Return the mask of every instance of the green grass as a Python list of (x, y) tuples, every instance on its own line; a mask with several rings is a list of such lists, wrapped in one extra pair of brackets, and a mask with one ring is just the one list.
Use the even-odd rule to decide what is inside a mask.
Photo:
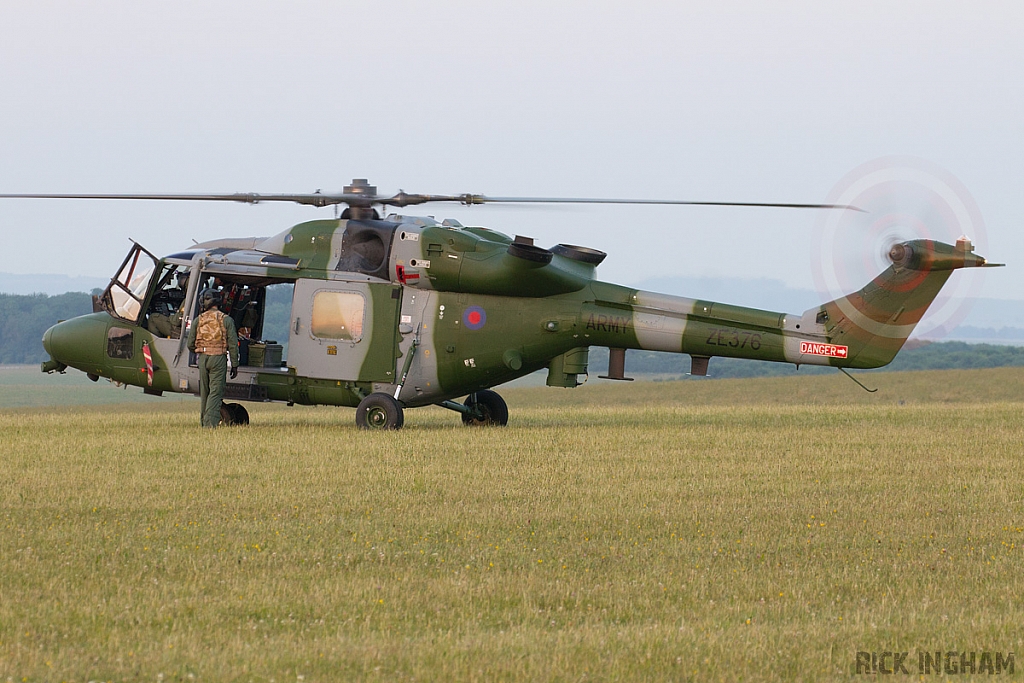
[(146, 403), (155, 407), (165, 405), (170, 401), (192, 401), (192, 396), (177, 396), (162, 398), (147, 396), (137, 387), (118, 387), (106, 379), (101, 379), (96, 382), (90, 381), (84, 373), (71, 369), (63, 373), (42, 374), (38, 365), (0, 365), (0, 409), (40, 406), (103, 405), (127, 403)]
[(198, 429), (198, 405), (174, 398), (127, 405), (0, 410), (0, 675), (17, 680), (344, 680), (813, 680), (853, 678), (856, 651), (910, 651), (914, 673), (918, 649), (1021, 652), (1024, 589), (1022, 475), (1024, 369), (871, 375), (880, 392), (868, 395), (842, 376), (591, 385), (576, 390), (510, 389), (511, 427), (497, 430), (462, 429), (455, 414), (435, 408), (408, 411), (405, 431), (388, 435), (357, 432), (351, 410), (250, 405), (253, 425), (207, 432)]

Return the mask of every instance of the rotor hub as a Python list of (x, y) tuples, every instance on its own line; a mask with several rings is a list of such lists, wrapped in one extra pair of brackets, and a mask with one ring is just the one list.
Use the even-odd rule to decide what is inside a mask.
[(369, 184), (366, 178), (355, 178), (350, 185), (343, 187), (344, 194), (356, 196), (347, 200), (348, 208), (342, 214), (342, 218), (351, 219), (376, 219), (380, 217), (372, 207), (377, 200), (377, 187)]
[(344, 187), (342, 191), (346, 194), (365, 196), (369, 198), (375, 198), (377, 194), (377, 187), (369, 184), (367, 179), (363, 178), (357, 178), (352, 180), (352, 184)]
[(889, 258), (895, 266), (900, 267), (904, 266), (909, 261), (912, 251), (910, 247), (903, 243), (898, 243), (892, 246), (888, 254)]

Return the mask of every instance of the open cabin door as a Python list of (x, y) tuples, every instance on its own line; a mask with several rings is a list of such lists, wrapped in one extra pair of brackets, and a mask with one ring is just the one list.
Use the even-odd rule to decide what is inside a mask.
[(392, 383), (396, 381), (397, 328), (401, 301), (401, 287), (385, 283), (343, 282), (307, 279), (298, 279), (294, 285), (288, 363), (301, 376), (323, 379), (351, 381)]

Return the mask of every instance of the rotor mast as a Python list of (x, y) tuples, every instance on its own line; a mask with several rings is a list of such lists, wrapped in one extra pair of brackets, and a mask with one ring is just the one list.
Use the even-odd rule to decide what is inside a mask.
[(363, 178), (352, 179), (352, 184), (343, 187), (343, 194), (349, 196), (347, 203), (348, 207), (341, 213), (341, 218), (346, 219), (360, 220), (379, 219), (379, 215), (373, 206), (377, 197), (377, 187), (369, 184), (367, 179)]

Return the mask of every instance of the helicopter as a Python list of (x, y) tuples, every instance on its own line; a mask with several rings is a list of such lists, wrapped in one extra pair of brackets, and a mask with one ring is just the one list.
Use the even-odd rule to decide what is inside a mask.
[[(77, 368), (94, 381), (102, 377), (160, 396), (165, 392), (199, 394), (197, 357), (186, 349), (187, 330), (199, 313), (199, 293), (208, 286), (221, 289), (225, 313), (233, 317), (244, 347), (237, 378), (226, 383), (225, 400), (353, 407), (358, 428), (390, 431), (404, 426), (404, 410), (433, 404), (455, 411), (466, 425), (506, 425), (509, 407), (493, 387), (546, 368), (548, 387), (575, 388), (588, 378), (589, 349), (596, 346), (610, 349), (606, 379), (625, 381), (625, 350), (636, 349), (689, 354), (692, 375), (705, 376), (713, 356), (847, 368), (878, 368), (891, 362), (955, 269), (990, 266), (965, 236), (952, 244), (926, 238), (893, 243), (886, 256), (891, 265), (861, 289), (796, 315), (644, 291), (597, 280), (596, 268), (607, 257), (604, 251), (570, 244), (541, 247), (530, 238), (433, 218), (391, 214), (382, 218), (376, 207), (404, 207), (447, 202), (469, 206), (496, 203), (656, 204), (773, 207), (861, 211), (850, 205), (679, 201), (675, 200), (514, 197), (475, 195), (380, 194), (366, 179), (355, 179), (339, 193), (281, 194), (5, 194), (1, 198), (119, 199), (296, 203), (318, 207), (346, 205), (340, 217), (302, 222), (272, 237), (230, 238), (204, 242), (160, 258), (135, 242), (105, 290), (92, 301), (94, 312), (52, 325), (41, 339), (49, 359), (40, 365), (46, 374)], [(268, 286), (292, 284), (287, 358), (281, 358), (281, 346), (264, 339)], [(248, 411), (239, 403), (225, 403), (223, 415), (227, 424), (248, 424)]]

